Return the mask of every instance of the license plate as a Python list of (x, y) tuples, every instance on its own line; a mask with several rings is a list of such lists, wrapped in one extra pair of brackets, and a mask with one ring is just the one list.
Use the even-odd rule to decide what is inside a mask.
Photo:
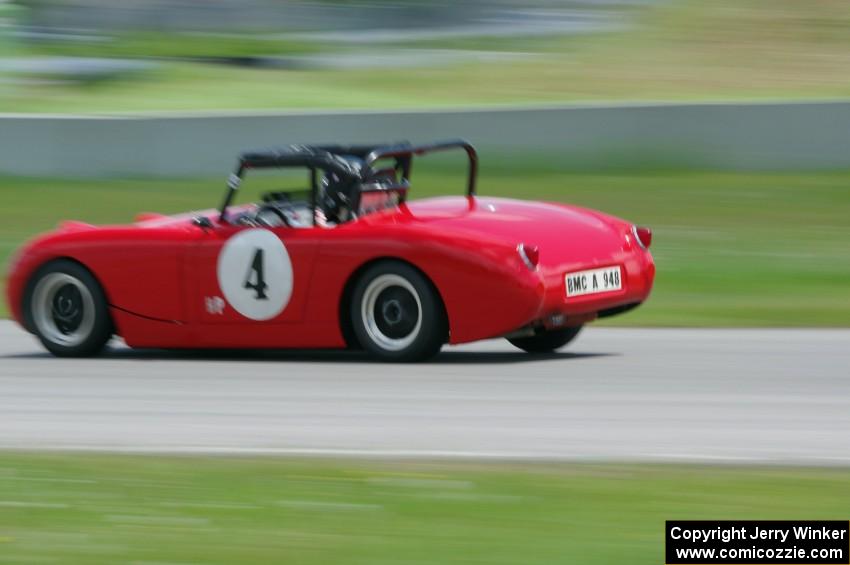
[(603, 268), (573, 272), (565, 274), (566, 292), (566, 296), (570, 297), (614, 291), (622, 289), (622, 285), (621, 270), (620, 266), (612, 266)]

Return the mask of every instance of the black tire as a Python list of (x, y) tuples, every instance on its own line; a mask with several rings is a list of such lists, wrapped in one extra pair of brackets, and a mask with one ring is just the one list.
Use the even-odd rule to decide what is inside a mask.
[(532, 336), (507, 339), (510, 343), (518, 348), (530, 353), (547, 353), (552, 352), (566, 345), (578, 335), (583, 326), (579, 325), (574, 327), (569, 327), (555, 330), (543, 331)]
[(448, 337), (447, 321), (443, 305), (436, 291), (428, 279), (409, 264), (388, 260), (379, 262), (367, 268), (358, 279), (352, 291), (349, 315), (354, 334), (362, 347), (381, 360), (401, 362), (420, 361), (436, 355)]
[(101, 351), (113, 334), (113, 326), (103, 289), (89, 271), (78, 263), (64, 259), (50, 262), (39, 268), (29, 280), (24, 297), (23, 310), (27, 326), (40, 340), (47, 350), (59, 357), (83, 357), (95, 355)]

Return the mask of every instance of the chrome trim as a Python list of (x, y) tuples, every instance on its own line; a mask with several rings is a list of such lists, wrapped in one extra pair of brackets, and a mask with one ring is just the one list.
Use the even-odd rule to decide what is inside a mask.
[(644, 250), (647, 250), (647, 248), (642, 241), (638, 234), (637, 230), (637, 226), (633, 224), (631, 230), (632, 234), (640, 247)]
[[(95, 327), (95, 309), (94, 300), (89, 290), (82, 281), (68, 274), (60, 272), (54, 272), (46, 275), (36, 284), (31, 301), (31, 313), (34, 324), (44, 338), (57, 345), (68, 347), (79, 346), (89, 337)], [(72, 285), (79, 291), (81, 300), (82, 318), (78, 327), (67, 333), (63, 332), (56, 323), (53, 308), (53, 302), (58, 291), (68, 285)]]
[(518, 244), (516, 249), (521, 259), (524, 263), (528, 269), (533, 271), (537, 269), (537, 265), (533, 264), (528, 257), (525, 251), (525, 245), (522, 243)]
[[(408, 280), (398, 275), (389, 273), (380, 275), (371, 281), (364, 292), (361, 304), (361, 315), (365, 330), (369, 338), (378, 346), (387, 351), (400, 351), (411, 345), (417, 338), (422, 327), (422, 319), (423, 313), (420, 298), (416, 290)], [(416, 303), (418, 319), (414, 327), (409, 334), (401, 338), (392, 338), (384, 334), (378, 326), (374, 311), (377, 300), (382, 291), (393, 286), (401, 287), (412, 295)]]

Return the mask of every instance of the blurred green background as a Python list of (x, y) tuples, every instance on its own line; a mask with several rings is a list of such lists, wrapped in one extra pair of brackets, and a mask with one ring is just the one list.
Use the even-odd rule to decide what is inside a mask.
[[(63, 76), (42, 76), (0, 88), (0, 111), (99, 113), (119, 111), (314, 108), (384, 108), (582, 101), (689, 100), (845, 98), (850, 92), (850, 4), (843, 0), (660, 0), (640, 3), (549, 1), (528, 2), (529, 8), (585, 10), (625, 23), (597, 29), (590, 25), (566, 33), (554, 27), (508, 36), (473, 27), (465, 33), (401, 33), (377, 44), (359, 36), (330, 40), (320, 33), (304, 31), (285, 33), (263, 28), (240, 34), (227, 29), (226, 19), (219, 30), (165, 31), (140, 25), (132, 29), (105, 29), (91, 41), (67, 39), (67, 33), (17, 43), (16, 53), (23, 58), (56, 55), (142, 59), (156, 63), (151, 68), (75, 81)], [(328, 61), (304, 56), (324, 54), (332, 58), (397, 55), (397, 63), (361, 68), (326, 68)], [(240, 59), (247, 64), (252, 57), (286, 65), (285, 69), (253, 68), (249, 65), (220, 65), (221, 59)], [(454, 64), (413, 64), (423, 55), (452, 54)], [(23, 2), (21, 20), (33, 19), (41, 2)], [(447, 5), (447, 14), (464, 7)]]
[[(845, 0), (660, 0), (641, 2), (559, 0), (432, 2), (410, 0), (196, 3), (196, 13), (180, 11), (192, 3), (89, 0), (0, 0), (0, 114), (176, 112), (317, 109), (382, 109), (650, 101), (751, 101), (847, 99), (850, 94), (850, 3)], [(604, 464), (472, 463), (0, 453), (0, 563), (273, 563), (662, 563), (664, 519), (820, 519), (845, 517), (850, 504), (850, 474), (846, 468), (824, 469)], [(604, 324), (655, 326), (850, 326), (850, 171), (732, 172), (637, 167), (583, 172), (529, 155), (483, 156), (480, 194), (563, 201), (596, 208), (653, 228), (658, 275), (654, 293), (645, 306)], [(0, 176), (0, 265), (26, 240), (67, 218), (97, 223), (128, 222), (139, 211), (176, 212), (216, 206), (225, 179), (67, 179)], [(463, 170), (442, 164), (416, 170), (412, 198), (461, 192)]]
[[(685, 171), (572, 173), (549, 162), (485, 158), (481, 164), (480, 194), (566, 202), (596, 208), (654, 229), (652, 249), (659, 271), (651, 300), (633, 312), (606, 320), (606, 325), (703, 326), (847, 326), (850, 321), (850, 221), (850, 172), (789, 174), (694, 172)], [(31, 235), (52, 228), (62, 219), (77, 219), (94, 223), (130, 222), (140, 210), (172, 213), (216, 207), (224, 190), (224, 179), (180, 180), (175, 179), (91, 180), (22, 179), (2, 177), (4, 220), (0, 226), (0, 261), (6, 261), (10, 253)], [(464, 170), (447, 165), (430, 166), (427, 158), (418, 162), (410, 198), (442, 194), (462, 194)], [(245, 190), (252, 190), (253, 178), (245, 182)]]
[(317, 564), (474, 563), (502, 564), (607, 563), (663, 564), (665, 519), (841, 519), (850, 505), (850, 471), (843, 469), (705, 467), (662, 465), (323, 460), (231, 457), (176, 457), (0, 453), (0, 563), (55, 562), (89, 565), (113, 563)]
[[(0, 60), (19, 62), (0, 74), (0, 111), (16, 114), (34, 112), (102, 113), (148, 111), (251, 110), (473, 106), (507, 103), (529, 105), (570, 101), (840, 99), (850, 94), (850, 3), (844, 1), (674, 0), (642, 2), (577, 2), (569, 0), (537, 0), (521, 5), (481, 0), (458, 6), (414, 2), (302, 2), (300, 10), (313, 8), (335, 14), (364, 13), (365, 21), (337, 16), (317, 20), (312, 11), (299, 20), (293, 4), (253, 1), (240, 6), (244, 14), (214, 11), (215, 2), (190, 13), (190, 30), (178, 11), (140, 0), (118, 5), (45, 0), (5, 3), (7, 26), (0, 29)], [(612, 318), (607, 324), (694, 326), (847, 326), (850, 321), (847, 172), (756, 173), (631, 169), (580, 172), (527, 155), (483, 156), (481, 194), (564, 201), (600, 209), (655, 228), (654, 252), (659, 266), (656, 290), (649, 303), (628, 316)], [(81, 180), (1, 177), (4, 222), (0, 223), (0, 262), (29, 237), (69, 218), (93, 222), (128, 222), (140, 208), (167, 213), (214, 206), (222, 189), (220, 179), (147, 179)], [(416, 176), (413, 197), (456, 191), (458, 170), (447, 168), (428, 177)], [(398, 17), (404, 26), (396, 34), (370, 28), (394, 23)], [(503, 29), (488, 23), (501, 17), (511, 24)], [(564, 24), (545, 26), (563, 12)], [(78, 62), (97, 61), (93, 70)], [(372, 63), (350, 67), (352, 60)], [(97, 67), (105, 61), (118, 66)]]
[[(425, 23), (392, 36), (356, 32), (370, 24), (318, 20), (326, 26), (337, 26), (336, 35), (314, 28), (316, 20), (277, 30), (271, 5), (246, 3), (244, 27), (211, 10), (195, 29), (182, 29), (177, 14), (150, 20), (150, 3), (132, 2), (124, 6), (136, 20), (120, 20), (124, 12), (93, 18), (87, 31), (72, 27), (77, 2), (26, 1), (5, 4), (8, 25), (2, 39), (7, 60), (25, 61), (23, 68), (0, 75), (0, 111), (98, 113), (152, 110), (214, 110), (429, 107), (450, 105), (529, 104), (580, 101), (796, 99), (841, 98), (850, 94), (850, 3), (843, 1), (680, 0), (633, 3), (530, 2), (527, 9), (578, 11), (577, 25), (547, 28), (542, 22), (513, 15), (522, 33), (502, 33), (483, 24), (454, 29), (441, 20), (456, 14), (461, 22), (504, 12), (511, 3), (474, 2), (463, 8), (419, 8)], [(481, 193), (572, 202), (601, 209), (656, 229), (654, 251), (659, 264), (658, 285), (649, 305), (607, 324), (754, 326), (846, 326), (850, 320), (848, 225), (847, 175), (842, 172), (786, 174), (638, 170), (581, 174), (519, 155), (482, 164)], [(140, 207), (167, 213), (212, 206), (221, 190), (218, 179), (79, 181), (63, 179), (2, 178), (4, 223), (0, 224), (0, 261), (29, 237), (68, 217), (93, 222), (127, 222)], [(418, 3), (377, 2), (372, 13), (359, 2), (328, 3), (337, 10), (362, 10), (377, 20), (389, 9), (415, 10)], [(454, 184), (449, 171), (416, 181), (414, 197), (443, 193)], [(99, 61), (147, 62), (150, 67), (81, 72), (74, 61), (81, 57)], [(347, 58), (369, 60), (378, 54), (399, 56), (357, 69), (327, 62)], [(269, 23), (247, 21), (254, 11), (268, 10)], [(407, 64), (424, 54), (425, 63)], [(435, 53), (454, 57), (429, 60)]]

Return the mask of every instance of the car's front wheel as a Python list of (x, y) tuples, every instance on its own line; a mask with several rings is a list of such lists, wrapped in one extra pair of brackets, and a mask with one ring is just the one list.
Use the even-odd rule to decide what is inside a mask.
[(382, 261), (371, 266), (359, 278), (353, 290), (350, 313), (352, 326), (359, 343), (367, 350), (382, 360), (393, 361), (417, 361), (426, 359), (436, 354), (447, 339), (447, 322), (442, 302), (431, 284), (418, 270), (407, 264), (396, 261)]
[(582, 329), (581, 325), (577, 326), (564, 328), (553, 330), (543, 331), (532, 336), (516, 338), (509, 338), (508, 341), (515, 346), (529, 353), (547, 353), (552, 352), (566, 345), (574, 339)]
[(49, 351), (57, 356), (72, 357), (90, 356), (99, 352), (112, 337), (112, 325), (105, 296), (100, 286), (88, 270), (73, 261), (57, 260), (43, 266), (31, 277), (25, 296), (24, 310), (29, 327)]

